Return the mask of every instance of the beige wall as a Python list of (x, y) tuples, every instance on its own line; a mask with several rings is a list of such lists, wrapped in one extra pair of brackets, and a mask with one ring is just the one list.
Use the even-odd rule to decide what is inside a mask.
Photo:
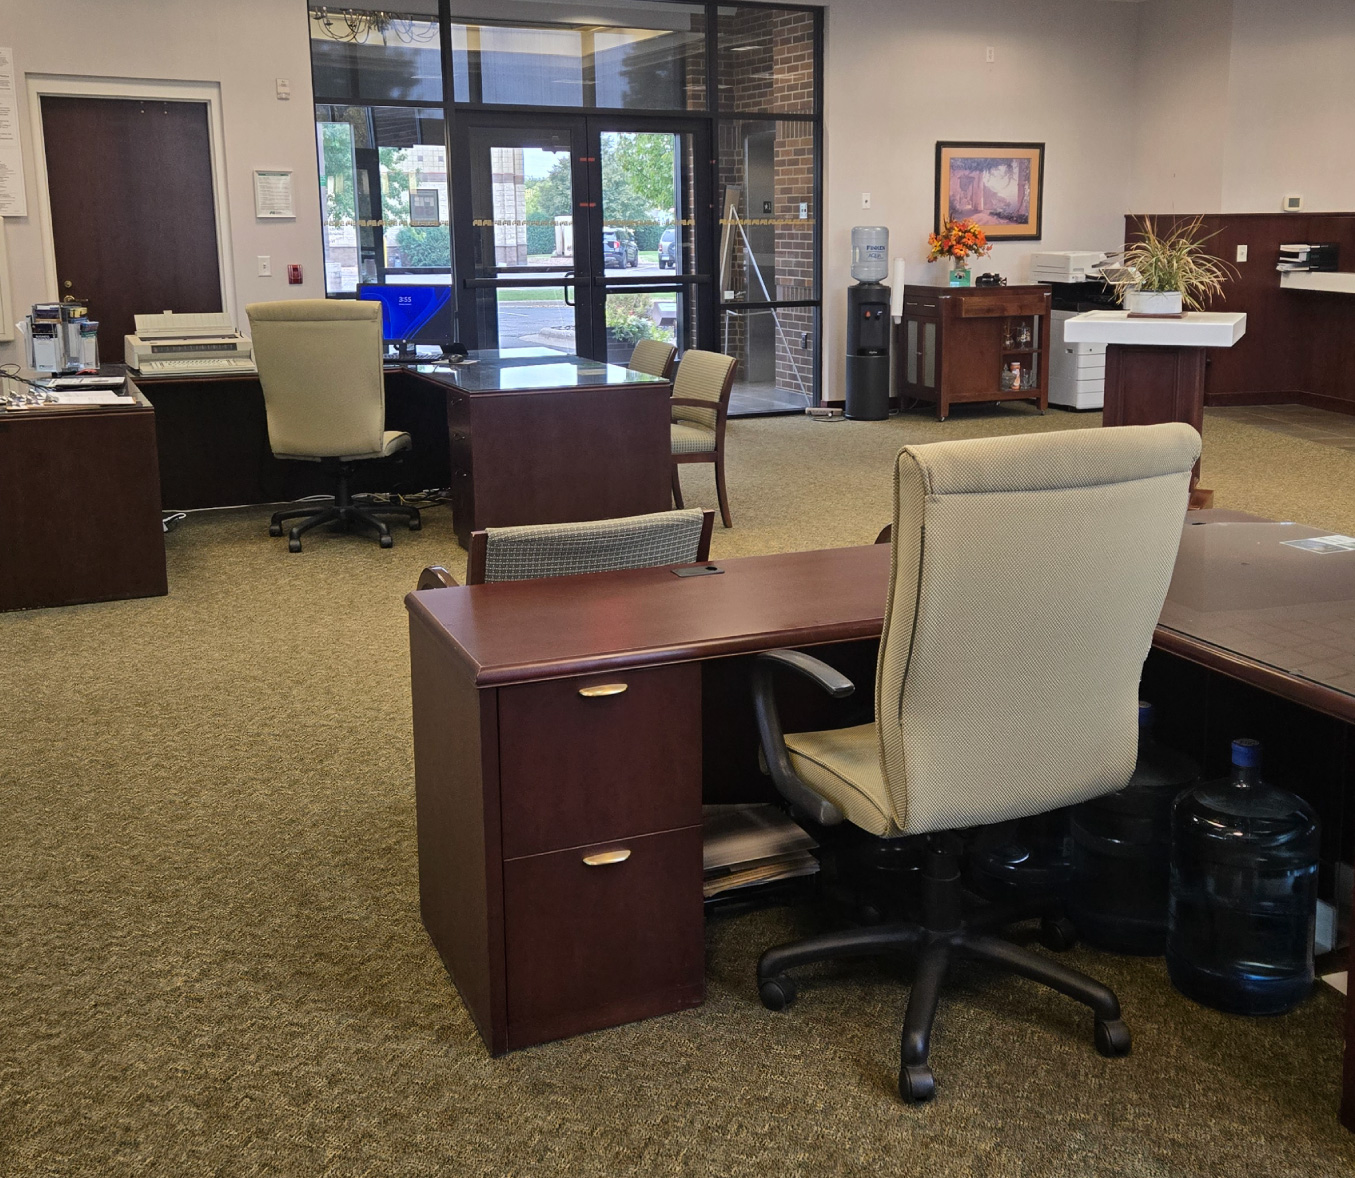
[[(828, 0), (826, 18), (823, 385), (824, 399), (841, 400), (845, 345), (845, 289), (850, 283), (850, 231), (853, 225), (884, 225), (890, 229), (890, 253), (907, 259), (910, 282), (944, 283), (943, 262), (925, 266), (926, 238), (933, 225), (936, 140), (1046, 142), (1043, 240), (999, 244), (979, 268), (1004, 273), (1012, 284), (1027, 281), (1032, 250), (1113, 249), (1122, 241), (1132, 130), (1133, 53), (1137, 37), (1138, 5), (1068, 0)], [(860, 208), (862, 191), (871, 193), (871, 210)], [(996, 62), (985, 64), (985, 47), (994, 47)]]
[[(14, 311), (18, 315), (34, 302), (56, 297), (47, 287), (44, 243), (38, 212), (37, 176), (23, 74), (47, 74), (157, 81), (203, 81), (219, 83), (228, 180), (226, 199), (239, 315), (248, 301), (324, 295), (314, 122), (305, 0), (232, 0), (228, 5), (206, 0), (52, 0), (0, 0), (0, 45), (13, 47), (17, 73), (29, 216), (4, 219)], [(297, 220), (255, 220), (251, 174), (254, 168), (291, 168), (294, 173)], [(300, 287), (287, 284), (286, 265), (301, 262), (306, 280)], [(256, 278), (258, 255), (271, 256), (273, 278)], [(279, 102), (274, 83), (281, 77), (291, 81), (292, 99)], [(14, 345), (0, 343), (0, 362), (14, 360)]]
[(1330, 211), (1355, 209), (1355, 4), (1347, 0), (1152, 0), (1144, 4), (1131, 204), (1135, 211), (1184, 212), (1279, 212), (1284, 195), (1302, 194), (1305, 210)]

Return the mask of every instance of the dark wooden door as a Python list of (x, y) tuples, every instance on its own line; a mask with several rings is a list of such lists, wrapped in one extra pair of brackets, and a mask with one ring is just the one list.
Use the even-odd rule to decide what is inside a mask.
[(41, 102), (59, 295), (84, 301), (99, 324), (100, 357), (104, 362), (123, 360), (123, 337), (134, 330), (133, 316), (170, 310), (181, 313), (221, 311), (222, 307), (207, 107), (206, 103), (44, 96)]

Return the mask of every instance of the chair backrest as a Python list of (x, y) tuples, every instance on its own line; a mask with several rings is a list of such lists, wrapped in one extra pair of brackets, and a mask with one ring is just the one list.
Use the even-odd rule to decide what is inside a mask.
[(1187, 505), (1191, 470), (1200, 453), (1200, 436), (1187, 425), (1166, 424), (907, 446), (897, 457), (891, 583), (877, 671), (876, 709), (880, 764), (888, 796), (875, 800), (905, 834), (968, 827), (1044, 812), (1124, 787), (1136, 760), (1139, 680), (1173, 570)]
[(670, 376), (677, 350), (674, 345), (660, 340), (644, 339), (636, 343), (627, 366), (630, 370), (659, 377), (666, 378)]
[(354, 300), (309, 299), (250, 304), (246, 309), (265, 403), (270, 446), (274, 454), (319, 457), (381, 452), (385, 420), (381, 304)]
[(688, 350), (682, 355), (674, 381), (673, 397), (690, 398), (711, 402), (711, 408), (673, 405), (673, 419), (712, 430), (716, 430), (720, 409), (727, 409), (734, 376), (735, 358), (718, 353), (699, 350)]
[(472, 533), (468, 560), (467, 585), (699, 562), (707, 559), (713, 522), (712, 510), (686, 509), (615, 519), (586, 522), (492, 528)]

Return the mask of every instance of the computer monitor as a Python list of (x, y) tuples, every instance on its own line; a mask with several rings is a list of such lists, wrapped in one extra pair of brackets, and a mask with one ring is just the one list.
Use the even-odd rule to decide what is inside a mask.
[(383, 338), (387, 344), (396, 346), (402, 356), (414, 353), (417, 345), (433, 345), (445, 351), (453, 343), (452, 303), (452, 287), (447, 284), (359, 284), (358, 299), (380, 302), (382, 309)]

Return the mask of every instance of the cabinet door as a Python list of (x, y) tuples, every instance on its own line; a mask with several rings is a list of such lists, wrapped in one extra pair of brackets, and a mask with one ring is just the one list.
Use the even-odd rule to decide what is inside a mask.
[(701, 773), (700, 665), (693, 663), (506, 687), (498, 692), (503, 855), (506, 859), (700, 823)]
[(929, 389), (936, 388), (936, 321), (930, 319), (908, 318), (905, 322), (905, 367), (906, 383), (910, 386)]
[(704, 949), (701, 826), (512, 860), (503, 864), (508, 1027), (508, 1047), (512, 1049), (698, 1005), (704, 998)]

